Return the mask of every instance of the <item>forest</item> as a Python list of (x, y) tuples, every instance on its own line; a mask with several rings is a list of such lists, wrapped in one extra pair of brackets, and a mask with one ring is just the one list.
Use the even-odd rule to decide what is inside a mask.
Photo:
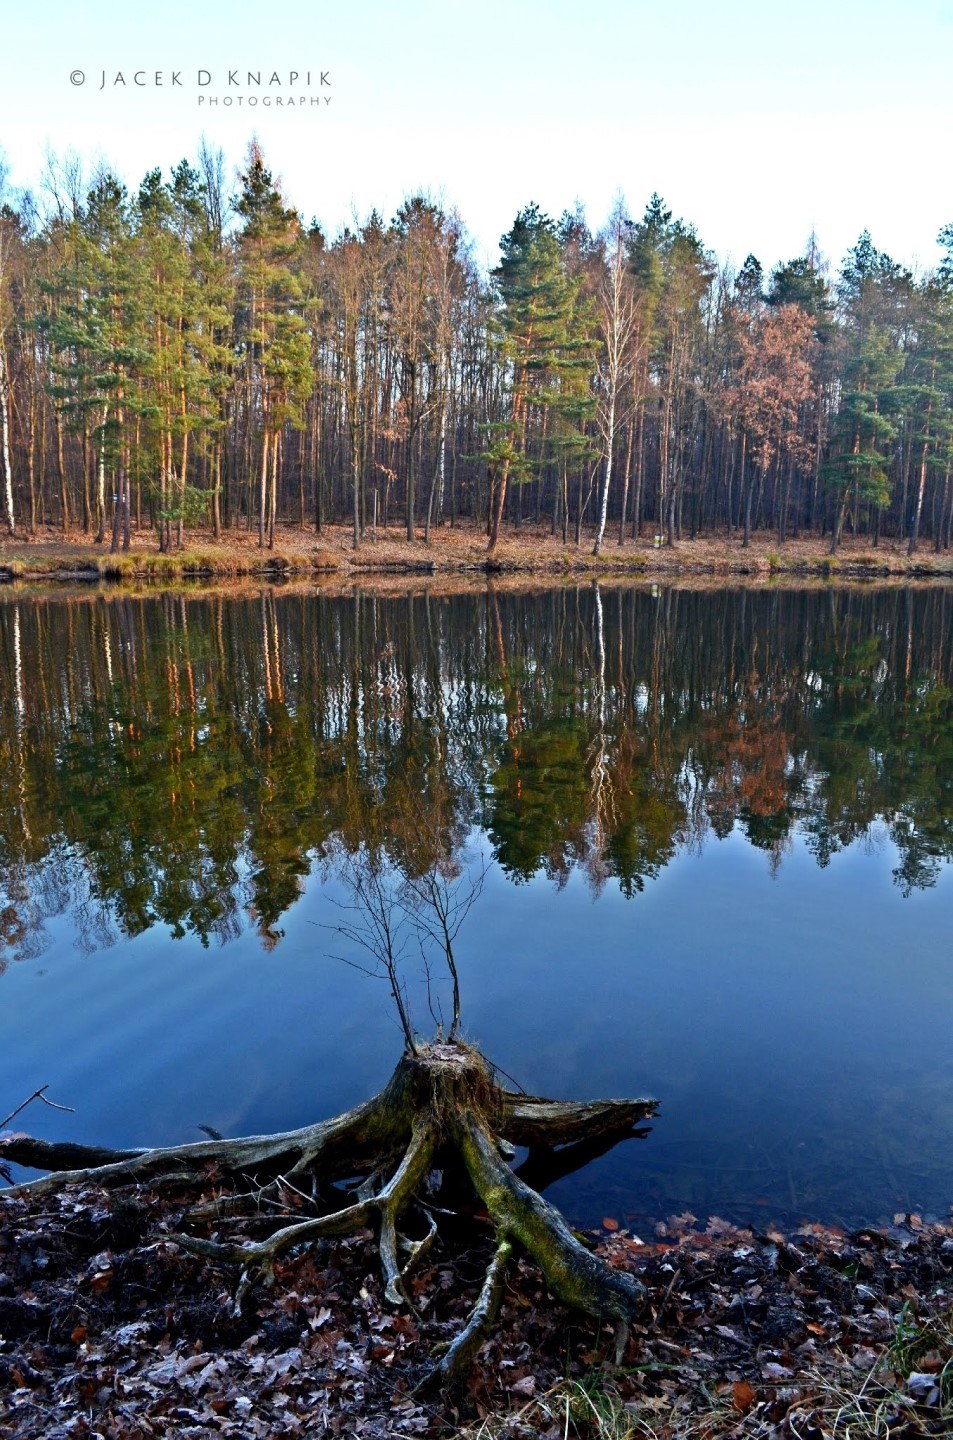
[(291, 207), (255, 141), (233, 188), (222, 155), (203, 142), (195, 162), (149, 171), (134, 194), (102, 165), (88, 179), (77, 156), (53, 157), (37, 191), (13, 191), (0, 172), (0, 481), (4, 533), (29, 538), (44, 526), (84, 532), (115, 550), (128, 547), (133, 529), (154, 533), (160, 550), (175, 549), (190, 528), (253, 532), (262, 548), (274, 546), (275, 524), (351, 526), (354, 548), (386, 531), (429, 539), (433, 527), (466, 523), (485, 528), (491, 553), (504, 527), (546, 526), (564, 542), (601, 547), (647, 533), (666, 546), (716, 532), (744, 547), (755, 530), (823, 537), (833, 554), (846, 535), (949, 550), (953, 516), (953, 223), (940, 232), (941, 261), (934, 272), (915, 274), (877, 248), (865, 230), (834, 273), (812, 238), (803, 254), (766, 271), (753, 254), (736, 270), (716, 257), (656, 193), (636, 220), (620, 198), (598, 233), (578, 208), (553, 219), (528, 203), (502, 238), (497, 268), (482, 273), (461, 217), (424, 195), (409, 196), (390, 221), (375, 211), (330, 236)]

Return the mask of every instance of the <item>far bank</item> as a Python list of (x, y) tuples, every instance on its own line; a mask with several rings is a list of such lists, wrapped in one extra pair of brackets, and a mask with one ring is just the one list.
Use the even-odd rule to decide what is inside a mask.
[(73, 581), (274, 576), (304, 578), (313, 574), (335, 575), (343, 580), (363, 575), (440, 574), (627, 576), (666, 579), (692, 576), (773, 578), (811, 576), (833, 579), (953, 579), (953, 551), (924, 548), (911, 558), (904, 543), (847, 537), (833, 557), (827, 541), (815, 536), (778, 542), (775, 532), (758, 532), (746, 547), (739, 536), (715, 535), (664, 546), (653, 536), (606, 545), (596, 557), (589, 537), (578, 546), (564, 543), (546, 527), (525, 526), (505, 534), (490, 557), (482, 529), (472, 526), (442, 527), (431, 532), (430, 540), (408, 541), (394, 529), (367, 536), (356, 550), (348, 526), (325, 526), (321, 532), (290, 525), (277, 527), (274, 548), (260, 548), (254, 532), (233, 530), (217, 539), (208, 531), (192, 531), (183, 547), (160, 554), (152, 530), (133, 535), (129, 551), (114, 553), (77, 529), (65, 537), (61, 531), (43, 527), (34, 536), (0, 540), (0, 581), (47, 579)]

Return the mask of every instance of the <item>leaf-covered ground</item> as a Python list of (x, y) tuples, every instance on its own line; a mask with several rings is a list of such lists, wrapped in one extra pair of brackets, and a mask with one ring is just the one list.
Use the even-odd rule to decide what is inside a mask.
[(610, 1367), (611, 1332), (569, 1313), (547, 1295), (534, 1267), (522, 1263), (511, 1275), (501, 1318), (461, 1394), (417, 1400), (412, 1393), (434, 1348), (457, 1332), (474, 1297), (489, 1255), (478, 1218), (433, 1252), (413, 1284), (414, 1310), (394, 1311), (383, 1304), (374, 1236), (309, 1249), (277, 1269), (274, 1289), (251, 1291), (239, 1319), (231, 1312), (235, 1277), (184, 1254), (168, 1241), (180, 1209), (169, 1195), (87, 1188), (40, 1200), (0, 1197), (0, 1434), (15, 1440), (61, 1437), (236, 1436), (548, 1436), (774, 1436), (813, 1440), (829, 1435), (951, 1436), (953, 1418), (953, 1226), (899, 1216), (893, 1228), (851, 1234), (809, 1225), (792, 1235), (760, 1234), (682, 1215), (642, 1238), (607, 1228), (599, 1247), (613, 1265), (635, 1270), (649, 1287), (651, 1308), (631, 1335), (620, 1369)]
[[(429, 544), (422, 536), (408, 543), (399, 525), (378, 532), (377, 540), (367, 537), (356, 553), (349, 525), (325, 525), (320, 534), (293, 524), (278, 524), (275, 550), (260, 549), (255, 533), (234, 527), (216, 539), (208, 531), (189, 531), (186, 549), (159, 554), (155, 531), (147, 528), (133, 535), (131, 551), (115, 555), (76, 528), (68, 536), (48, 525), (29, 537), (12, 540), (0, 534), (0, 580), (38, 578), (90, 579), (174, 578), (183, 574), (228, 577), (278, 571), (285, 576), (319, 574), (346, 579), (405, 572), (448, 574), (483, 572), (488, 562), (485, 527), (465, 521), (433, 528)], [(953, 570), (953, 555), (924, 543), (914, 558), (907, 557), (907, 542), (882, 539), (876, 550), (867, 537), (846, 536), (835, 559), (829, 556), (829, 536), (803, 535), (779, 545), (776, 531), (754, 533), (750, 546), (742, 549), (740, 537), (719, 533), (656, 548), (651, 530), (619, 547), (613, 530), (598, 558), (592, 555), (593, 537), (588, 528), (579, 546), (551, 533), (550, 525), (524, 522), (519, 529), (505, 528), (492, 558), (493, 574), (624, 575), (667, 579), (692, 575), (744, 575), (773, 580), (786, 574), (848, 577), (949, 577)]]

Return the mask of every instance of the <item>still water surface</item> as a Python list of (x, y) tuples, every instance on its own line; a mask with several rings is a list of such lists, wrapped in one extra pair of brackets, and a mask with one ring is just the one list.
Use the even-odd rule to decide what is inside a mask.
[[(663, 1106), (648, 1140), (627, 1142), (547, 1192), (580, 1225), (609, 1215), (638, 1228), (683, 1209), (766, 1225), (810, 1218), (856, 1225), (909, 1209), (942, 1215), (953, 1199), (953, 600), (950, 590), (681, 591), (591, 587), (534, 593), (330, 597), (268, 590), (252, 598), (106, 595), (45, 599), (2, 597), (0, 615), (0, 1115), (42, 1083), (76, 1116), (30, 1107), (28, 1129), (50, 1137), (131, 1145), (200, 1139), (202, 1123), (228, 1135), (295, 1126), (359, 1102), (386, 1080), (400, 1046), (385, 987), (334, 957), (358, 958), (338, 936), (341, 858), (371, 844), (410, 868), (428, 863), (435, 845), (490, 870), (458, 942), (466, 1033), (528, 1091), (563, 1096), (656, 1094)], [(420, 1027), (432, 1023), (416, 965), (407, 980)], [(406, 814), (424, 810), (427, 833), (408, 833)]]

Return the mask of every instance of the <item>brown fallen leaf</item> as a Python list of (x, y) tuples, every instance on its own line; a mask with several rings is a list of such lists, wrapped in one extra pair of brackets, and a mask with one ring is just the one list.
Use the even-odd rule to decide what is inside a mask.
[(606, 1230), (611, 1232), (619, 1229), (619, 1222), (615, 1219), (611, 1217), (604, 1217), (602, 1223), (603, 1226)]
[(755, 1402), (756, 1392), (748, 1382), (742, 1381), (732, 1385), (732, 1403), (735, 1410), (742, 1414), (747, 1412)]

